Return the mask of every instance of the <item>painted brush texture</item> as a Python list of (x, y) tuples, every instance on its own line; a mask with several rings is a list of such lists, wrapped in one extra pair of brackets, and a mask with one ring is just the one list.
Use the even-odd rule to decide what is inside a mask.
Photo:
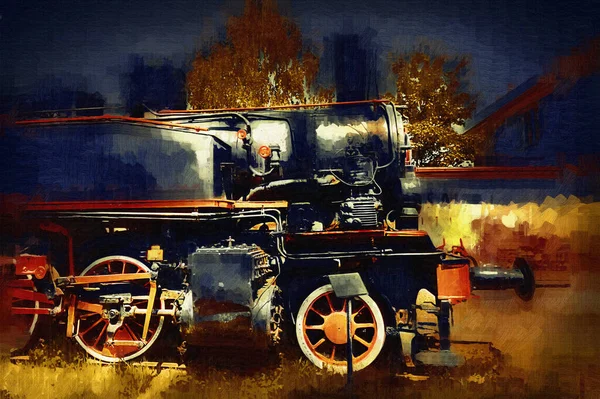
[[(413, 381), (393, 359), (384, 358), (354, 377), (357, 397), (479, 398), (483, 397), (600, 398), (600, 350), (596, 339), (600, 328), (600, 143), (597, 137), (600, 123), (599, 1), (545, 2), (416, 1), (391, 2), (382, 0), (282, 1), (84, 1), (30, 2), (9, 0), (0, 7), (0, 192), (8, 198), (16, 192), (37, 200), (204, 198), (223, 196), (216, 161), (229, 155), (209, 137), (177, 135), (167, 130), (130, 127), (123, 138), (113, 134), (110, 126), (79, 126), (79, 135), (66, 134), (56, 125), (38, 133), (37, 142), (23, 144), (8, 126), (16, 119), (120, 114), (141, 117), (150, 109), (210, 108), (269, 105), (336, 100), (343, 101), (388, 97), (412, 107), (404, 112), (420, 166), (468, 165), (523, 168), (525, 176), (532, 167), (548, 168), (544, 178), (421, 179), (422, 205), (418, 227), (428, 232), (435, 245), (463, 245), (482, 262), (510, 266), (515, 257), (525, 257), (533, 266), (538, 282), (570, 284), (560, 289), (539, 288), (533, 301), (523, 304), (510, 292), (485, 292), (454, 309), (453, 347), (469, 359), (465, 368), (431, 371), (424, 381)], [(208, 398), (345, 397), (343, 377), (318, 370), (291, 348), (282, 353), (202, 351), (183, 371), (89, 364), (70, 342), (38, 342), (29, 364), (10, 363), (7, 350), (24, 343), (25, 337), (0, 327), (0, 398), (109, 397), (204, 397)], [(283, 132), (276, 140), (283, 152), (293, 144), (281, 122), (257, 122), (252, 130), (257, 143), (273, 141), (274, 131)], [(331, 133), (337, 129), (341, 139), (357, 127), (339, 123), (316, 128), (322, 145), (335, 146)], [(298, 152), (309, 154), (314, 148), (307, 146)], [(18, 221), (7, 229), (19, 232)], [(295, 162), (284, 154), (281, 162)]]

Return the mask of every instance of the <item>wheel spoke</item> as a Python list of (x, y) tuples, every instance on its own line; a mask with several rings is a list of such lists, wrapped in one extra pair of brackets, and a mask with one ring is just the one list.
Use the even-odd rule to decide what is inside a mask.
[(313, 345), (313, 349), (315, 349), (326, 341), (326, 339), (325, 338), (321, 338), (317, 343)]
[(98, 335), (92, 346), (92, 347), (96, 347), (98, 344), (101, 338), (104, 334), (107, 329), (109, 323), (107, 320), (101, 331)]
[(124, 261), (121, 263), (123, 264), (122, 269), (122, 274), (126, 273), (125, 272), (126, 266), (126, 262)]
[(332, 361), (333, 361), (335, 356), (336, 350), (336, 345), (333, 345), (333, 347), (331, 355), (329, 359)]
[(99, 318), (99, 319), (84, 331), (79, 333), (79, 334), (82, 338), (84, 336), (101, 322), (106, 320)]
[(132, 323), (133, 322), (139, 326), (143, 328), (143, 325), (136, 320), (134, 319), (136, 318), (131, 318)]
[(324, 329), (324, 325), (322, 324), (320, 325), (307, 325), (304, 327), (308, 330), (322, 330)]
[(360, 307), (355, 311), (352, 312), (353, 315), (356, 315), (365, 308), (366, 308), (366, 304), (363, 302), (362, 302)]
[(86, 312), (79, 315), (80, 320), (81, 319), (85, 319), (89, 317), (94, 315), (98, 315), (98, 313), (87, 311)]
[(348, 300), (349, 299), (344, 299), (343, 304), (341, 311), (344, 312), (346, 312), (346, 308)]
[(317, 310), (313, 307), (312, 307), (308, 310), (312, 311), (318, 315), (322, 318), (325, 319), (327, 316), (323, 314)]
[(325, 296), (327, 300), (330, 309), (330, 313), (336, 312), (335, 311), (330, 297), (330, 293), (327, 293)]
[(370, 348), (371, 344), (359, 336), (355, 334), (353, 338), (353, 339), (357, 341), (367, 348)]
[[(142, 328), (143, 328), (143, 324), (142, 324), (136, 320), (134, 319), (136, 318), (131, 318), (130, 321), (134, 322), (136, 324)], [(149, 328), (148, 331), (151, 334), (153, 334), (155, 330), (151, 328)]]
[(133, 340), (137, 341), (141, 341), (140, 339), (133, 331), (129, 326), (127, 323), (125, 323), (123, 324), (130, 335), (132, 339)]

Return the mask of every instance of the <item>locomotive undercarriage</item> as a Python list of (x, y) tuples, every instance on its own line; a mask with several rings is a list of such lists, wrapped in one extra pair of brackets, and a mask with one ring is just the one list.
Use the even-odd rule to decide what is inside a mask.
[[(346, 369), (346, 308), (351, 300), (354, 371), (368, 366), (381, 353), (386, 337), (395, 339), (405, 364), (410, 367), (420, 364), (457, 365), (462, 361), (449, 350), (449, 315), (451, 304), (467, 299), (469, 294), (439, 296), (438, 288), (440, 268), (446, 263), (450, 271), (461, 270), (473, 274), (476, 270), (469, 258), (456, 252), (445, 256), (433, 247), (426, 233), (417, 231), (395, 231), (373, 228), (325, 231), (298, 228), (315, 224), (302, 219), (293, 233), (285, 232), (281, 208), (266, 208), (264, 202), (261, 210), (184, 209), (167, 212), (150, 210), (35, 211), (30, 214), (52, 238), (48, 255), (22, 254), (10, 260), (16, 277), (4, 281), (3, 295), (10, 297), (12, 315), (18, 316), (27, 332), (32, 333), (40, 317), (51, 316), (64, 322), (66, 336), (72, 338), (91, 356), (104, 362), (130, 361), (144, 355), (158, 339), (166, 322), (179, 327), (184, 345), (229, 346), (252, 344), (267, 347), (279, 344), (284, 334), (295, 338), (302, 351), (315, 365), (342, 372)], [(357, 272), (369, 288), (369, 294), (349, 299), (338, 299), (326, 276)], [(71, 230), (92, 237), (83, 227), (103, 230), (101, 252), (81, 242), (73, 243)], [(504, 288), (524, 289), (525, 267), (522, 273), (502, 278)], [(60, 269), (57, 263), (51, 245), (58, 248), (72, 248)], [(95, 257), (89, 264), (79, 262), (86, 254)], [(386, 289), (395, 278), (399, 282), (395, 289)], [(128, 242), (129, 248), (118, 247), (120, 242)], [(385, 275), (387, 285), (377, 280)]]

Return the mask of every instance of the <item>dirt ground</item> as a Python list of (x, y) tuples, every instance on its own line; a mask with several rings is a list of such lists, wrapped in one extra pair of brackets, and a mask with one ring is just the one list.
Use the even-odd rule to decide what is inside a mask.
[[(353, 393), (354, 397), (470, 398), (600, 398), (600, 351), (597, 334), (600, 329), (600, 273), (581, 273), (573, 276), (571, 288), (539, 288), (533, 302), (521, 303), (512, 292), (486, 292), (468, 302), (455, 307), (453, 337), (455, 350), (465, 354), (467, 361), (464, 366), (451, 370), (437, 369), (425, 370), (426, 376), (407, 374), (385, 355), (375, 365), (355, 374)], [(156, 398), (200, 397), (205, 398), (302, 398), (315, 397), (336, 398), (350, 396), (344, 389), (345, 377), (316, 369), (294, 349), (279, 355), (245, 351), (199, 351), (184, 370), (141, 367), (132, 365), (104, 366), (89, 363), (73, 345), (61, 350), (47, 342), (33, 350), (30, 362), (14, 364), (9, 361), (7, 348), (18, 343), (3, 334), (0, 363), (0, 398), (105, 398), (109, 397)]]

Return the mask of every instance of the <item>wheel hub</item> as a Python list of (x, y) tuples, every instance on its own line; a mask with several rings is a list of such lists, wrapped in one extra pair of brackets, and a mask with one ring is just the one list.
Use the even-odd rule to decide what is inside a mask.
[(347, 341), (347, 318), (345, 312), (337, 311), (339, 312), (334, 312), (328, 316), (324, 322), (323, 329), (327, 338), (334, 344), (345, 344)]

